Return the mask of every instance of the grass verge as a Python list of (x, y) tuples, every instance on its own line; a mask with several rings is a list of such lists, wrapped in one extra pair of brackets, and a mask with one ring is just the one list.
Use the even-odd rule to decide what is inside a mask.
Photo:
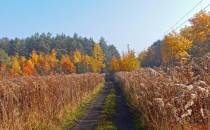
[(103, 109), (103, 110), (102, 114), (101, 119), (98, 123), (96, 130), (117, 130), (117, 129), (116, 125), (112, 122), (112, 120), (116, 112), (116, 94), (114, 89), (111, 89), (111, 90), (108, 96), (106, 97), (105, 102)]
[(89, 106), (90, 106), (91, 102), (100, 94), (104, 86), (104, 82), (100, 84), (99, 84), (92, 94), (91, 94), (84, 98), (84, 100), (80, 103), (78, 107), (77, 107), (72, 111), (67, 113), (67, 115), (64, 121), (61, 126), (60, 130), (68, 130), (68, 129), (73, 127), (73, 125), (74, 127), (76, 122), (83, 114), (84, 116), (84, 114)]

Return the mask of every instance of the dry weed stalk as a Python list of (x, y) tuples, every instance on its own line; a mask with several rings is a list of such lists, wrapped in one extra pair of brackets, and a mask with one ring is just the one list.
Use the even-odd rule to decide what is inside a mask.
[(193, 59), (191, 62), (181, 66), (177, 66), (172, 68), (163, 70), (162, 68), (149, 68), (141, 69), (137, 71), (129, 72), (120, 72), (116, 74), (116, 79), (120, 81), (125, 91), (129, 96), (134, 107), (144, 114), (144, 117), (148, 125), (149, 129), (154, 129), (161, 130), (165, 129), (170, 130), (183, 129), (187, 130), (188, 129), (194, 128), (194, 130), (201, 130), (210, 129), (210, 64), (210, 54), (208, 54), (202, 58)]
[(62, 122), (66, 115), (66, 111), (70, 111), (80, 103), (85, 96), (89, 94), (95, 90), (97, 85), (103, 81), (103, 75), (99, 74), (87, 73), (89, 74), (84, 74), (76, 75), (78, 74), (66, 75), (42, 76), (25, 77), (13, 78), (15, 79), (0, 80), (0, 129), (22, 130), (39, 129), (46, 126), (52, 129), (56, 129)]

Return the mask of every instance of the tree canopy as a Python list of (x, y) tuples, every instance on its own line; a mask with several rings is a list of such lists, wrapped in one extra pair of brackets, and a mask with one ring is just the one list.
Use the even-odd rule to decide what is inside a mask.
[(183, 59), (187, 60), (190, 58), (197, 57), (201, 57), (209, 52), (210, 52), (210, 16), (209, 12), (201, 11), (195, 15), (189, 21), (191, 26), (187, 26), (183, 28), (178, 32), (174, 32), (170, 33), (164, 37), (165, 38), (156, 42), (150, 47), (139, 55), (139, 59), (141, 64), (141, 66), (155, 66), (166, 65), (170, 65), (178, 63), (182, 63)]
[[(60, 59), (61, 55), (65, 53), (73, 53), (76, 49), (80, 50), (81, 53), (89, 55), (92, 55), (92, 49), (96, 43), (92, 38), (88, 38), (79, 36), (76, 33), (71, 37), (64, 34), (59, 34), (53, 37), (51, 33), (46, 33), (38, 34), (40, 33), (35, 33), (35, 34), (29, 37), (21, 39), (19, 38), (10, 39), (6, 37), (0, 39), (0, 50), (4, 50), (9, 56), (19, 55), (27, 57), (29, 57), (32, 51), (35, 50), (36, 52), (49, 53), (52, 49), (56, 49), (57, 54)], [(114, 45), (108, 45), (104, 38), (102, 37), (99, 42), (100, 45), (106, 56), (105, 59), (106, 62), (110, 62), (113, 55), (119, 57), (119, 53)]]

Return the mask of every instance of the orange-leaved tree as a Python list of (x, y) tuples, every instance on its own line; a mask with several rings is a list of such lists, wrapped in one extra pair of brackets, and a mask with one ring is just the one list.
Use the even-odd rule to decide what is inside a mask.
[(24, 77), (25, 76), (27, 76), (34, 75), (36, 72), (35, 66), (32, 60), (30, 59), (28, 59), (28, 61), (27, 59), (23, 65), (22, 69)]
[(62, 57), (60, 61), (60, 63), (62, 67), (63, 72), (66, 73), (74, 73), (75, 71), (75, 67), (73, 63), (71, 61), (69, 55), (62, 55)]

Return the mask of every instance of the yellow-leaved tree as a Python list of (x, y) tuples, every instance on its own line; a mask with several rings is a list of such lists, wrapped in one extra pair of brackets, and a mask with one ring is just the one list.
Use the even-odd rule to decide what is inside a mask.
[(188, 58), (188, 51), (191, 47), (192, 45), (192, 41), (186, 38), (179, 34), (175, 33), (172, 33), (168, 35), (164, 38), (164, 41), (162, 45), (161, 46), (161, 53), (162, 63), (166, 65), (168, 64), (172, 64), (176, 62), (181, 61), (183, 59)]
[(209, 52), (210, 52), (210, 44), (209, 40), (210, 32), (210, 14), (204, 11), (201, 11), (193, 17), (190, 21), (192, 25), (191, 24), (192, 31), (191, 36), (192, 34), (193, 46), (191, 52), (193, 56), (201, 56)]
[(51, 67), (50, 69), (50, 64), (48, 60), (49, 58), (49, 56), (45, 54), (41, 53), (39, 55), (39, 61), (38, 70), (40, 74), (45, 74), (43, 75), (49, 74)]
[(75, 64), (80, 63), (82, 59), (82, 55), (80, 51), (77, 49), (76, 49), (73, 55), (73, 60)]
[(51, 53), (50, 54), (49, 56), (48, 54), (48, 59), (45, 60), (49, 60), (48, 61), (50, 65), (51, 69), (54, 69), (58, 61), (57, 57), (57, 53), (55, 49), (52, 49)]
[(37, 65), (39, 61), (39, 56), (35, 50), (33, 50), (31, 54), (31, 59), (34, 64)]
[(120, 59), (117, 59), (114, 55), (111, 60), (110, 66), (110, 70), (113, 72), (121, 71), (120, 70)]
[(200, 43), (206, 40), (207, 40), (207, 39), (210, 34), (210, 17), (209, 13), (208, 13), (204, 11), (201, 11), (195, 15), (190, 21), (192, 25), (192, 30), (193, 34), (192, 36), (194, 37), (192, 37), (195, 42), (200, 42)]
[(131, 71), (135, 70), (139, 68), (139, 62), (138, 58), (136, 58), (134, 51), (128, 51), (128, 53), (124, 54), (123, 54), (120, 64), (120, 70), (125, 71)]
[(83, 69), (87, 70), (85, 71), (87, 72), (91, 71), (93, 67), (92, 66), (93, 62), (92, 64), (93, 58), (92, 57), (86, 54), (83, 54), (82, 57), (81, 62), (83, 66)]
[(19, 57), (17, 56), (13, 56), (11, 59), (11, 67), (10, 71), (12, 75), (13, 76), (17, 76), (22, 74), (21, 67), (19, 60)]
[(101, 44), (95, 44), (93, 48), (93, 56), (94, 57), (90, 58), (91, 67), (93, 72), (101, 72), (104, 67), (105, 67), (104, 61), (105, 59), (105, 55), (100, 45)]
[(40, 65), (44, 74), (55, 73), (55, 70), (58, 62), (57, 55), (56, 51), (54, 49), (49, 53), (51, 54), (39, 54), (39, 59)]

